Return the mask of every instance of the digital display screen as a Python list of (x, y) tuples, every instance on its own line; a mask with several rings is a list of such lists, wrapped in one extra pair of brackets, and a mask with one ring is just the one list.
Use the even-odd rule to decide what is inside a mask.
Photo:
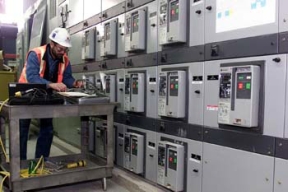
[(179, 0), (171, 2), (170, 7), (170, 22), (177, 21), (179, 18)]
[(130, 29), (131, 25), (130, 26), (131, 22), (131, 18), (129, 17), (127, 18), (126, 19), (126, 34), (130, 34), (130, 31), (131, 27)]
[(132, 24), (132, 33), (140, 31), (139, 30), (139, 16), (140, 15), (137, 14), (133, 15)]
[(216, 0), (216, 33), (218, 33), (240, 29), (258, 26), (267, 24), (274, 23), (276, 19), (276, 0)]
[(110, 40), (111, 31), (110, 30), (110, 24), (108, 23), (109, 24), (105, 24), (105, 40)]

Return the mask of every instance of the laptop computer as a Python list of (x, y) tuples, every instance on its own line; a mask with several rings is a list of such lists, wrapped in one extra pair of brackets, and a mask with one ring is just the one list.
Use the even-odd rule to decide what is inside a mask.
[(14, 97), (16, 92), (20, 91), (22, 92), (32, 89), (36, 88), (37, 89), (45, 90), (46, 92), (46, 84), (29, 83), (8, 83), (8, 88), (9, 98)]
[[(62, 104), (64, 103), (64, 99), (52, 93), (52, 90), (46, 88), (46, 84), (28, 83), (9, 83), (8, 86), (9, 99), (8, 103), (11, 105), (49, 105)], [(22, 94), (21, 96), (16, 96), (15, 93), (19, 92), (21, 90)]]

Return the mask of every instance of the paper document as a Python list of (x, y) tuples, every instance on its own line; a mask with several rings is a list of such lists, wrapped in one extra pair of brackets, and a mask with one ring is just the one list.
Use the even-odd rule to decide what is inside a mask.
[(57, 93), (63, 96), (76, 97), (81, 97), (90, 96), (90, 95), (85, 93), (79, 92), (59, 92)]

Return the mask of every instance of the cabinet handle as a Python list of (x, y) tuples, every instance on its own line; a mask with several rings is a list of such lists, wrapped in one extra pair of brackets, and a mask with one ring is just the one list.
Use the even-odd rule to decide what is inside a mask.
[(212, 10), (212, 6), (207, 6), (206, 9), (210, 11)]
[(193, 172), (198, 173), (200, 171), (197, 169), (193, 169)]

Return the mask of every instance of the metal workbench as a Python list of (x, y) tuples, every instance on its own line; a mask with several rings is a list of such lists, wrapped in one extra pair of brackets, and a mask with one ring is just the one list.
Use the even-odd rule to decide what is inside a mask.
[[(112, 173), (114, 157), (114, 144), (113, 113), (116, 103), (100, 103), (102, 104), (62, 105), (37, 105), (39, 106), (32, 105), (26, 106), (22, 105), (12, 105), (14, 106), (5, 105), (0, 113), (0, 115), (4, 117), (8, 120), (9, 129), (9, 151), (10, 163), (6, 163), (2, 159), (1, 167), (10, 172), (9, 185), (10, 189), (15, 192), (19, 192), (27, 190), (36, 189), (80, 182), (99, 179), (103, 179), (103, 187), (106, 188), (106, 177), (111, 177)], [(87, 162), (87, 166), (85, 167), (70, 169), (51, 174), (36, 177), (24, 178), (20, 178), (20, 169), (27, 167), (29, 161), (20, 161), (20, 150), (19, 127), (19, 119), (40, 118), (54, 118), (58, 117), (81, 117), (81, 153), (79, 154), (47, 158), (50, 161), (77, 161), (84, 158)], [(89, 116), (101, 116), (107, 116), (107, 161), (103, 163), (94, 156), (88, 152), (89, 126)], [(4, 128), (0, 127), (2, 134)], [(5, 137), (4, 133), (1, 137)], [(1, 122), (0, 126), (3, 125)]]

